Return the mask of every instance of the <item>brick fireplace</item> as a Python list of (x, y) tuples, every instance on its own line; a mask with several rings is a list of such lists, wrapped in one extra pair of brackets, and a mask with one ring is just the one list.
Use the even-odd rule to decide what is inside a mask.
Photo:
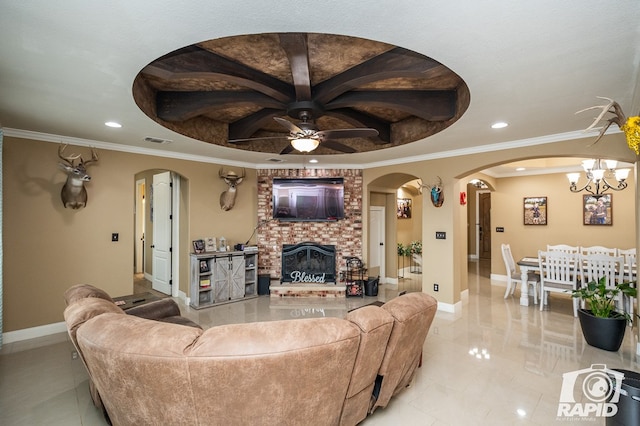
[[(323, 245), (335, 246), (336, 271), (335, 276), (346, 267), (345, 258), (352, 256), (362, 258), (362, 203), (363, 185), (362, 170), (358, 169), (259, 169), (257, 173), (257, 215), (258, 223), (265, 223), (256, 231), (256, 240), (259, 251), (259, 274), (269, 274), (273, 283), (283, 280), (282, 267), (282, 250), (285, 245), (293, 245), (310, 241)], [(303, 177), (344, 177), (344, 219), (321, 222), (290, 222), (273, 220), (272, 181), (274, 177), (294, 178)]]

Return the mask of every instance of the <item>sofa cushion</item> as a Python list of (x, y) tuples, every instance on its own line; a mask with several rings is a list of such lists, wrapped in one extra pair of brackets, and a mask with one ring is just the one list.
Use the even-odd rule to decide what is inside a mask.
[(394, 322), (393, 317), (386, 311), (377, 306), (365, 306), (348, 313), (345, 319), (351, 322), (360, 329), (361, 337), (358, 353), (341, 418), (341, 425), (354, 425), (365, 419), (370, 408), (371, 402), (371, 397), (377, 374), (383, 358), (387, 344)]
[(437, 310), (437, 300), (428, 294), (420, 292), (414, 292), (397, 297), (384, 304), (382, 308), (391, 314), (394, 319), (394, 324), (379, 373), (382, 378), (380, 390), (372, 410), (379, 406), (383, 407), (387, 405), (392, 396), (408, 385), (412, 379), (419, 362), (425, 340)]
[(124, 311), (118, 307), (112, 302), (101, 298), (91, 297), (86, 298), (80, 298), (76, 300), (65, 309), (64, 316), (68, 331), (75, 345), (76, 342), (76, 334), (78, 327), (94, 317), (106, 313), (112, 313), (124, 315)]
[(78, 284), (73, 286), (66, 290), (64, 295), (67, 305), (71, 304), (78, 300), (88, 298), (100, 298), (109, 301), (113, 302), (113, 300), (104, 290), (100, 289), (88, 284)]

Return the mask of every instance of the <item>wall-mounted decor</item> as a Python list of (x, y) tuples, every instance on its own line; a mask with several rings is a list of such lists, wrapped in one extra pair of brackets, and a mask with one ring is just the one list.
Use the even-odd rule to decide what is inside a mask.
[(60, 144), (58, 150), (58, 156), (63, 162), (59, 163), (59, 167), (67, 174), (67, 179), (61, 190), (61, 198), (65, 208), (79, 209), (86, 207), (88, 196), (84, 184), (92, 179), (87, 172), (86, 167), (98, 161), (97, 151), (91, 147), (91, 159), (85, 161), (80, 154), (72, 154), (65, 156), (63, 154), (68, 144)]
[(604, 194), (600, 196), (583, 195), (583, 225), (612, 225), (612, 194)]
[(412, 199), (408, 198), (397, 198), (397, 219), (404, 219), (411, 218)]
[(547, 196), (543, 197), (525, 197), (523, 202), (524, 220), (524, 225), (547, 225)]
[(234, 207), (236, 198), (237, 185), (241, 184), (246, 174), (244, 167), (241, 176), (238, 176), (234, 171), (230, 171), (225, 174), (223, 172), (223, 167), (219, 171), (219, 177), (228, 185), (228, 189), (220, 194), (220, 206), (222, 210), (226, 211), (230, 210)]
[(438, 175), (435, 183), (428, 185), (421, 184), (421, 188), (427, 188), (429, 191), (429, 196), (432, 203), (436, 207), (441, 207), (444, 202), (444, 196), (442, 179)]

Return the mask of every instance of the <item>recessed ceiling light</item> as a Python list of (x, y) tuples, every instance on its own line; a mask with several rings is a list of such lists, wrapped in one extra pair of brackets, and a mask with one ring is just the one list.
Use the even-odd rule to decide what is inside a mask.
[(524, 171), (527, 169), (523, 167), (519, 167), (514, 170), (519, 171)]
[(491, 128), (495, 129), (499, 129), (504, 128), (508, 126), (508, 123), (504, 122), (497, 122), (493, 124), (492, 123)]
[(121, 128), (122, 126), (121, 124), (116, 122), (110, 121), (106, 122), (105, 121), (105, 125), (109, 127), (116, 128)]
[(318, 160), (316, 159), (311, 159), (310, 158), (309, 163), (318, 163)]

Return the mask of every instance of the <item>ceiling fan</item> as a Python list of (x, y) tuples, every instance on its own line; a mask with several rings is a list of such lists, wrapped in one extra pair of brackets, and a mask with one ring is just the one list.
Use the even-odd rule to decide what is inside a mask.
[(292, 143), (282, 150), (279, 154), (288, 154), (295, 150), (305, 153), (314, 151), (321, 143), (324, 147), (345, 153), (355, 153), (355, 149), (342, 143), (335, 141), (337, 139), (377, 137), (379, 133), (376, 129), (368, 128), (358, 128), (323, 130), (318, 130), (312, 118), (311, 112), (307, 110), (299, 111), (299, 119), (301, 120), (297, 125), (286, 119), (279, 117), (273, 117), (274, 120), (289, 131), (289, 136), (273, 136), (237, 139), (232, 139), (227, 142), (234, 144), (237, 143), (245, 143), (260, 140), (287, 139)]

